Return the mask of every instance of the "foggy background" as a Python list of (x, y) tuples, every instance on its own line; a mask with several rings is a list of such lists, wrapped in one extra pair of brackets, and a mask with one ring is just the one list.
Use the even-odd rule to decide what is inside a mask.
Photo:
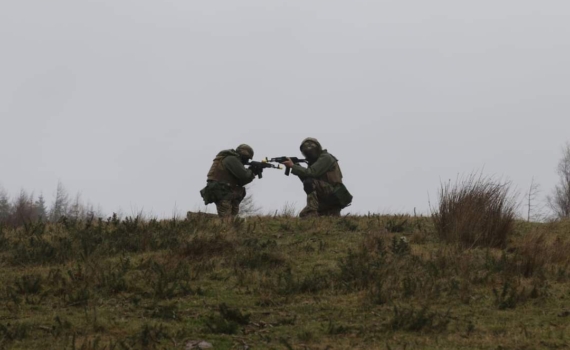
[[(533, 176), (547, 195), (557, 180), (556, 168), (564, 143), (570, 139), (570, 4), (566, 1), (356, 1), (244, 0), (240, 1), (60, 0), (2, 0), (0, 4), (0, 185), (13, 196), (22, 188), (52, 201), (59, 180), (71, 194), (78, 193), (108, 213), (121, 209), (127, 213), (141, 210), (159, 216), (170, 216), (173, 212), (204, 209), (200, 193), (212, 160), (219, 151), (247, 143), (254, 147), (256, 161), (266, 156), (300, 156), (299, 144), (306, 136), (316, 137), (339, 160), (347, 187), (354, 196), (353, 204), (342, 213), (428, 211), (428, 194), (434, 202), (440, 182), (474, 170), (511, 180), (524, 194)], [(268, 168), (249, 190), (264, 213), (282, 208), (287, 202), (301, 209), (306, 199), (299, 179)]]

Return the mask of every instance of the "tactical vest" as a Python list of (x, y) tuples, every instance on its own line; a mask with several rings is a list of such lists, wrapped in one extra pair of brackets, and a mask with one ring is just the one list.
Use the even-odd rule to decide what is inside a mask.
[(335, 185), (339, 183), (342, 183), (342, 180), (343, 176), (341, 170), (335, 157), (331, 155), (335, 160), (334, 164), (329, 171), (324, 174), (320, 177), (318, 179), (328, 183), (332, 185)]
[(207, 178), (208, 181), (215, 181), (219, 182), (226, 183), (233, 187), (235, 186), (239, 186), (237, 179), (225, 168), (222, 161), (227, 157), (232, 155), (219, 155), (214, 158), (213, 163), (208, 173)]

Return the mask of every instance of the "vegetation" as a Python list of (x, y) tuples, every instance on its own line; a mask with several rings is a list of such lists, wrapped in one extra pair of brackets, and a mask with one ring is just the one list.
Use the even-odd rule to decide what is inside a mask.
[(326, 218), (304, 220), (278, 216), (225, 220), (205, 215), (195, 215), (183, 220), (144, 220), (140, 218), (79, 220), (64, 218), (55, 223), (29, 222), (18, 228), (0, 228), (0, 349), (184, 349), (201, 341), (209, 342), (216, 349), (435, 349), (564, 348), (570, 345), (570, 234), (570, 222), (540, 223), (515, 222), (502, 247), (468, 246), (447, 241), (437, 230), (438, 219), (405, 215)]
[(0, 224), (12, 227), (18, 227), (33, 221), (41, 220), (45, 222), (57, 222), (60, 218), (65, 217), (77, 220), (84, 220), (97, 216), (102, 216), (100, 209), (96, 210), (92, 204), (83, 202), (79, 193), (72, 200), (61, 182), (59, 182), (56, 190), (55, 197), (49, 208), (42, 193), (36, 200), (33, 195), (22, 189), (17, 197), (11, 199), (7, 192), (0, 185)]
[(463, 179), (458, 179), (455, 184), (448, 183), (442, 186), (439, 195), (439, 206), (433, 215), (436, 230), (440, 238), (448, 242), (455, 242), (467, 247), (479, 246), (496, 247), (505, 247), (509, 235), (513, 232), (516, 215), (516, 201), (509, 193), (509, 184), (496, 181), (490, 178), (485, 178), (474, 173)]
[(556, 217), (560, 219), (566, 219), (570, 218), (570, 143), (567, 143), (563, 149), (563, 155), (559, 162), (557, 169), (557, 173), (559, 177), (559, 181), (548, 198), (548, 205)]
[(105, 219), (77, 196), (72, 202), (61, 184), (49, 209), (42, 195), (36, 199), (23, 190), (14, 200), (0, 190), (0, 349), (195, 349), (205, 345), (218, 349), (557, 349), (570, 347), (570, 223), (568, 219), (570, 154), (568, 146), (558, 167), (560, 181), (547, 202), (559, 221), (532, 223), (538, 189), (533, 179), (528, 193), (526, 221), (516, 219), (516, 205), (508, 184), (475, 175), (441, 186), (438, 203), (430, 217), (403, 215), (376, 215), (305, 219), (295, 218), (295, 208), (287, 204), (280, 213), (257, 217), (261, 210), (248, 195), (240, 213), (246, 218), (221, 219), (212, 214), (191, 213), (184, 219), (163, 220), (113, 216)]

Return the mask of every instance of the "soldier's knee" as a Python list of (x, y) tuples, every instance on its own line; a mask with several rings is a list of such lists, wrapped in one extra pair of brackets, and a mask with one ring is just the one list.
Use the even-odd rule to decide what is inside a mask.
[(303, 188), (306, 194), (310, 194), (311, 193), (315, 190), (315, 186), (314, 181), (313, 179), (307, 179), (303, 181)]

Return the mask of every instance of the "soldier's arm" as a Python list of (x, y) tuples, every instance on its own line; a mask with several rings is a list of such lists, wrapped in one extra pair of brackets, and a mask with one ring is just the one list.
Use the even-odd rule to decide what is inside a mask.
[(255, 176), (251, 170), (245, 168), (241, 162), (238, 157), (228, 156), (222, 161), (224, 166), (231, 174), (237, 178), (239, 184), (243, 186), (253, 181)]
[(323, 175), (331, 169), (334, 165), (335, 161), (333, 157), (328, 154), (324, 154), (319, 157), (316, 162), (309, 167), (310, 168), (305, 168), (299, 165), (295, 165), (291, 168), (293, 174), (298, 176), (303, 179), (304, 178), (317, 178)]

